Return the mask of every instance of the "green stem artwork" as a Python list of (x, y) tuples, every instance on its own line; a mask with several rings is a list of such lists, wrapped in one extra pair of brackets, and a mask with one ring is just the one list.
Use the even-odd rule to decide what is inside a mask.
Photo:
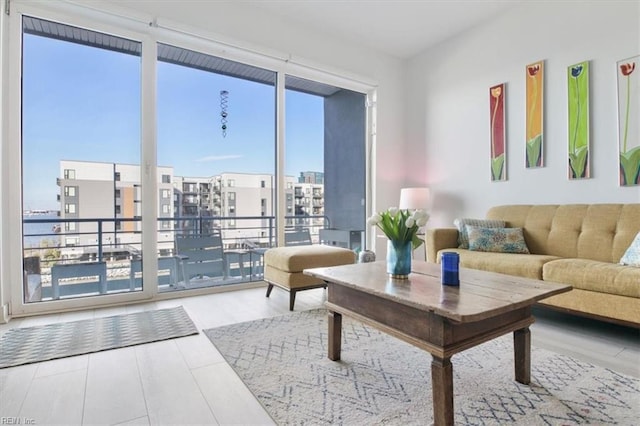
[(589, 80), (588, 63), (587, 61), (568, 67), (569, 132), (569, 179), (575, 179), (590, 178), (589, 157)]
[[(620, 165), (620, 186), (631, 186), (640, 185), (640, 140), (638, 140), (638, 126), (640, 125), (638, 117), (638, 110), (640, 106), (640, 102), (638, 99), (638, 82), (637, 73), (634, 74), (636, 63), (640, 60), (639, 56), (618, 63), (618, 93), (619, 101), (625, 100), (624, 105), (619, 105), (619, 123), (620, 145), (619, 149)], [(629, 130), (630, 126), (636, 130), (631, 132), (632, 140), (629, 140)], [(622, 123), (622, 117), (621, 113), (624, 109), (624, 120)], [(630, 110), (634, 111), (633, 115)]]

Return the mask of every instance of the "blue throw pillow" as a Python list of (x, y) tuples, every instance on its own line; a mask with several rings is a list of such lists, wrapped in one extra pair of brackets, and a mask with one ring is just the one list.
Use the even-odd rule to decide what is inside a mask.
[(454, 220), (454, 225), (458, 230), (458, 241), (459, 247), (457, 248), (468, 249), (469, 247), (468, 226), (472, 226), (488, 228), (502, 228), (506, 226), (506, 222), (502, 220), (481, 219), (465, 218), (458, 218)]
[(469, 249), (473, 251), (530, 254), (524, 238), (522, 228), (488, 228), (471, 226), (467, 225), (467, 229), (469, 234)]
[(625, 265), (640, 267), (640, 231), (634, 239), (630, 246), (626, 251), (620, 261), (620, 264)]

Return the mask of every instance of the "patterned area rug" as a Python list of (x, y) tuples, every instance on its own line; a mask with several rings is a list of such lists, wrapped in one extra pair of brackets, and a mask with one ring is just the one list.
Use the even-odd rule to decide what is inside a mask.
[(136, 345), (196, 334), (199, 332), (183, 308), (179, 306), (174, 308), (141, 312), (79, 321), (57, 323), (34, 327), (16, 328), (8, 331), (0, 340), (0, 368), (9, 367), (77, 355)]
[[(325, 310), (314, 310), (205, 330), (206, 334), (278, 424), (314, 425), (329, 424), (360, 425), (370, 424), (423, 425), (433, 422), (430, 368), (431, 357), (428, 353), (344, 316), (341, 362), (332, 362), (327, 357), (327, 323)], [(510, 423), (533, 425), (618, 424), (635, 425), (640, 417), (640, 380), (538, 348), (532, 348), (532, 385), (522, 385), (514, 381), (512, 336), (507, 335), (453, 356), (455, 423), (462, 425), (499, 425)]]

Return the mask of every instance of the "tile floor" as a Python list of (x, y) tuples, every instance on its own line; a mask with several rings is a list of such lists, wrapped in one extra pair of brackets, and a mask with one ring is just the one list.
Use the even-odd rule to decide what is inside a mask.
[[(274, 423), (204, 334), (199, 335), (0, 370), (0, 424), (73, 425), (94, 425), (219, 424), (268, 425)], [(572, 356), (624, 373), (640, 377), (640, 331), (540, 310), (537, 323), (532, 326), (532, 341), (534, 345)], [(276, 289), (267, 300), (264, 288), (251, 289), (110, 308), (18, 319), (0, 326), (0, 334), (13, 327), (22, 327), (62, 321), (68, 321), (183, 305), (198, 328), (203, 329), (288, 313), (288, 294)], [(325, 290), (317, 289), (297, 294), (296, 311), (321, 307), (325, 296)]]

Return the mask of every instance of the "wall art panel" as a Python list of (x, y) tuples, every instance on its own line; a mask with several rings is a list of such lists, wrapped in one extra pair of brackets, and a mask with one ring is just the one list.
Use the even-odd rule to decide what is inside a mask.
[(640, 185), (640, 70), (638, 69), (640, 61), (640, 55), (617, 62), (618, 116), (619, 173), (619, 186), (631, 186)]
[(506, 156), (505, 95), (506, 84), (504, 83), (491, 87), (489, 91), (490, 95), (490, 118), (491, 160), (491, 181), (507, 181), (506, 170), (507, 165)]
[(544, 100), (544, 61), (539, 61), (526, 66), (526, 138), (526, 151), (525, 167), (529, 168), (544, 167), (543, 127), (544, 113), (543, 114)]
[(568, 85), (568, 171), (569, 179), (582, 179), (590, 177), (589, 137), (589, 62), (585, 61), (568, 67), (567, 71)]

